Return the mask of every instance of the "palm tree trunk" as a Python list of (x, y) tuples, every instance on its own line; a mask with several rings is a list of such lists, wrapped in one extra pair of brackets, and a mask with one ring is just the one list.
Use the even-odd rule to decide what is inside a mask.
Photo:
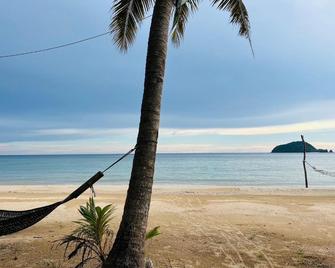
[(150, 205), (155, 164), (160, 118), (161, 99), (164, 79), (168, 40), (169, 28), (169, 23), (173, 4), (172, 0), (156, 0), (153, 13), (148, 44), (144, 89), (141, 112), (141, 117), (137, 142), (137, 149), (134, 156), (132, 171), (122, 219), (113, 247), (102, 268), (110, 268), (129, 267), (131, 268), (144, 267), (144, 247), (148, 216)]

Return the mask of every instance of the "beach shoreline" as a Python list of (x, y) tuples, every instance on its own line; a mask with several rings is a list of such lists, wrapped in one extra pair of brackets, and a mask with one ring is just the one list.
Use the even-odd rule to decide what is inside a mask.
[[(335, 189), (274, 187), (223, 186), (175, 185), (164, 185), (156, 184), (154, 187), (148, 227), (160, 225), (162, 234), (147, 245), (146, 252), (153, 260), (157, 267), (311, 267), (334, 267), (335, 259), (335, 199)], [(77, 199), (59, 207), (44, 220), (30, 228), (11, 235), (0, 237), (0, 267), (48, 267), (46, 263), (61, 263), (62, 267), (73, 267), (73, 263), (64, 262), (62, 249), (51, 249), (51, 242), (70, 232), (75, 226), (73, 222), (79, 218), (77, 210), (91, 195), (89, 190)], [(17, 210), (33, 208), (63, 199), (79, 185), (0, 185), (0, 209)], [(112, 227), (116, 231), (122, 214), (127, 185), (98, 184), (95, 188), (97, 194), (96, 201), (98, 205), (114, 204), (117, 208)]]

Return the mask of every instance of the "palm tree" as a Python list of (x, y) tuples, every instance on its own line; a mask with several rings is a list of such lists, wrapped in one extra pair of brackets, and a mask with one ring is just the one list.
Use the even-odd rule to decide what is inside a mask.
[[(131, 176), (122, 218), (115, 241), (107, 259), (103, 266), (105, 268), (132, 267), (144, 267), (144, 245), (148, 215), (150, 205), (152, 189), (160, 119), (161, 97), (162, 93), (169, 35), (169, 27), (172, 14), (174, 14), (171, 32), (172, 42), (178, 46), (184, 35), (185, 27), (189, 14), (197, 10), (200, 0), (114, 0), (112, 20), (110, 26), (115, 43), (124, 53), (135, 39), (137, 31), (142, 21), (146, 16), (148, 11), (153, 7), (153, 11), (149, 36), (146, 63), (144, 88), (139, 129), (137, 140), (137, 148), (134, 156)], [(239, 25), (239, 34), (250, 40), (250, 27), (247, 9), (241, 0), (211, 0), (212, 5), (219, 9), (230, 12), (231, 23)]]

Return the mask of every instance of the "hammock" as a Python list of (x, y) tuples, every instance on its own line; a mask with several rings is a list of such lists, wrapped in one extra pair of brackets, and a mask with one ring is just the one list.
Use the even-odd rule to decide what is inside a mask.
[(79, 196), (89, 188), (93, 189), (93, 185), (100, 179), (104, 176), (104, 173), (127, 156), (133, 152), (137, 148), (135, 147), (122, 156), (103, 171), (99, 171), (93, 176), (79, 187), (63, 200), (49, 205), (28, 210), (20, 211), (0, 210), (0, 236), (14, 233), (27, 228), (35, 224), (44, 218), (48, 215), (59, 206), (66, 203)]
[(305, 161), (313, 170), (323, 175), (329, 176), (331, 177), (335, 177), (335, 172), (326, 171), (326, 170), (319, 169), (313, 166), (309, 163), (306, 161)]

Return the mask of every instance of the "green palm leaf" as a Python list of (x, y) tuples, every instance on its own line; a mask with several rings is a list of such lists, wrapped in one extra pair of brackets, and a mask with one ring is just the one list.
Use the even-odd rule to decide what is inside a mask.
[(197, 11), (198, 7), (199, 0), (178, 0), (174, 12), (173, 24), (171, 32), (171, 39), (173, 43), (175, 46), (179, 46), (184, 36), (185, 31), (185, 27), (188, 19), (189, 14), (194, 12)]
[(147, 11), (151, 8), (153, 4), (153, 0), (114, 0), (112, 20), (110, 24), (110, 29), (113, 35), (114, 41), (119, 48), (123, 51), (127, 51), (128, 47), (134, 42), (139, 25), (145, 17)]
[(161, 234), (159, 228), (160, 230), (160, 226), (157, 226), (155, 227), (146, 233), (145, 240), (149, 240)]
[(230, 18), (231, 18), (230, 22), (233, 24), (237, 24), (239, 27), (239, 35), (240, 35), (247, 38), (249, 42), (253, 55), (254, 53), (253, 48), (251, 40), (251, 36), (250, 29), (251, 29), (248, 12), (242, 0), (213, 0), (212, 2), (213, 6), (218, 6), (216, 7), (220, 10), (225, 10), (230, 12)]

